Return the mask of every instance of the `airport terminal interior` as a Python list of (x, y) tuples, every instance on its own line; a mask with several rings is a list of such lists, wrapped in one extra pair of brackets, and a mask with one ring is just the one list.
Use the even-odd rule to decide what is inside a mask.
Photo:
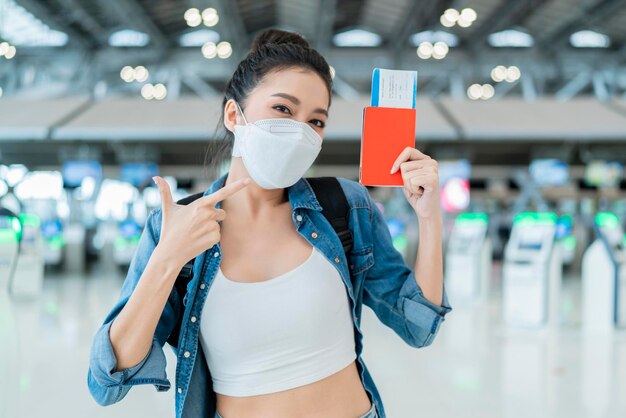
[[(340, 177), (359, 182), (362, 169), (364, 110), (372, 108), (380, 87), (373, 83), (376, 68), (417, 72), (414, 82), (415, 148), (437, 160), (442, 221), (444, 286), (452, 308), (431, 345), (418, 349), (409, 347), (365, 305), (362, 315), (363, 357), (379, 390), (388, 418), (495, 418), (619, 418), (626, 414), (626, 0), (0, 0), (0, 418), (174, 417), (176, 354), (165, 346), (170, 391), (158, 393), (152, 385), (135, 386), (121, 402), (102, 408), (90, 395), (86, 380), (92, 339), (119, 296), (150, 213), (162, 204), (153, 176), (165, 178), (175, 200), (203, 191), (229, 170), (231, 159), (216, 160), (225, 147), (220, 131), (225, 86), (257, 34), (270, 27), (299, 33), (326, 58), (332, 74), (332, 99), (321, 151), (305, 177)], [(386, 222), (393, 245), (412, 269), (420, 246), (418, 218), (399, 187), (364, 184)], [(395, 138), (383, 138), (391, 147)]]

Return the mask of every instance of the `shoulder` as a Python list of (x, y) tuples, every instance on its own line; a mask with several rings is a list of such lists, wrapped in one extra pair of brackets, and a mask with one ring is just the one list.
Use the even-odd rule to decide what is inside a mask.
[(367, 188), (358, 182), (342, 177), (337, 177), (337, 181), (338, 180), (346, 196), (348, 203), (351, 208), (370, 208), (370, 197)]

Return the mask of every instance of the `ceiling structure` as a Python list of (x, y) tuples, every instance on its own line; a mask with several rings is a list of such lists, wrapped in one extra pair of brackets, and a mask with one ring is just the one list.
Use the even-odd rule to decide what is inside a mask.
[[(519, 95), (530, 101), (539, 96), (555, 96), (564, 100), (580, 95), (593, 95), (602, 100), (626, 94), (626, 0), (482, 0), (460, 1), (443, 0), (421, 1), (399, 0), (82, 0), (0, 0), (0, 43), (10, 24), (8, 8), (12, 3), (21, 6), (49, 28), (67, 35), (65, 46), (17, 46), (17, 55), (11, 61), (0, 57), (0, 85), (4, 95), (36, 99), (88, 94), (97, 99), (109, 96), (140, 97), (141, 83), (127, 83), (119, 77), (123, 66), (145, 66), (150, 72), (149, 82), (165, 84), (170, 100), (186, 94), (205, 98), (219, 96), (238, 62), (245, 56), (252, 40), (259, 31), (272, 27), (298, 31), (323, 53), (335, 70), (335, 94), (347, 99), (369, 93), (372, 67), (419, 70), (418, 94), (433, 97), (446, 95), (465, 100), (467, 88), (474, 83), (495, 85), (495, 98)], [(411, 36), (427, 31), (441, 31), (456, 36), (457, 46), (450, 46), (448, 55), (440, 60), (418, 58)], [(217, 32), (220, 41), (230, 41), (233, 55), (226, 59), (203, 57), (200, 46), (181, 47), (181, 36), (206, 29)], [(495, 48), (489, 45), (490, 34), (513, 29), (531, 35), (535, 45), (528, 48)], [(334, 36), (353, 29), (367, 30), (379, 38), (379, 45), (370, 47), (338, 47), (333, 41)], [(476, 10), (477, 18), (470, 27), (444, 27), (439, 18), (447, 8)], [(209, 28), (204, 26), (190, 27), (183, 16), (191, 6), (203, 10), (210, 7), (217, 9), (220, 22)], [(569, 36), (580, 31), (594, 31), (610, 39), (608, 48), (573, 48)], [(143, 47), (111, 47), (111, 35), (124, 30), (136, 31), (149, 39)], [(513, 82), (494, 83), (490, 75), (496, 65), (516, 66), (521, 70), (522, 78)]]

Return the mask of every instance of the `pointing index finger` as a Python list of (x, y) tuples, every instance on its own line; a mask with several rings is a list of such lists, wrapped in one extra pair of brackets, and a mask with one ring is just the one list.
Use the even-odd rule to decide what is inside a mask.
[(225, 186), (215, 192), (200, 199), (199, 201), (209, 204), (214, 205), (232, 195), (239, 191), (248, 185), (252, 181), (248, 178), (245, 178), (232, 183)]

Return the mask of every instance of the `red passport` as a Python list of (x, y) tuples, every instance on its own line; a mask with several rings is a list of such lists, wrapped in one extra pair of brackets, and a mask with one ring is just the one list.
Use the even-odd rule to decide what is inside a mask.
[(369, 186), (402, 186), (403, 182), (400, 170), (392, 175), (390, 171), (394, 162), (402, 151), (407, 147), (415, 147), (416, 108), (393, 108), (366, 106), (363, 113), (362, 135), (361, 142), (360, 174), (359, 179), (361, 184)]

